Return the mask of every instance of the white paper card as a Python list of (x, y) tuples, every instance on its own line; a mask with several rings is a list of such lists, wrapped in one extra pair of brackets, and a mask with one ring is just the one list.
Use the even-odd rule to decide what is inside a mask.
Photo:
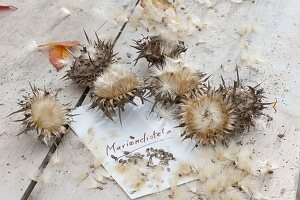
[[(154, 112), (149, 116), (150, 111), (152, 104), (148, 103), (142, 105), (138, 102), (138, 106), (126, 105), (126, 109), (122, 114), (122, 127), (117, 117), (114, 118), (116, 122), (109, 119), (100, 111), (89, 109), (89, 105), (81, 106), (72, 112), (76, 115), (73, 122), (71, 123), (71, 127), (77, 135), (81, 138), (83, 142), (97, 158), (101, 159), (105, 168), (131, 199), (134, 199), (142, 196), (161, 191), (170, 187), (174, 179), (174, 175), (178, 168), (179, 163), (184, 163), (191, 162), (197, 158), (193, 150), (195, 144), (190, 140), (183, 141), (180, 137), (180, 128), (175, 128), (177, 125), (173, 119), (159, 118)], [(170, 160), (167, 165), (161, 165), (164, 169), (159, 171), (154, 168), (148, 167), (139, 170), (147, 170), (147, 177), (144, 183), (137, 188), (139, 183), (135, 183), (134, 177), (130, 174), (122, 173), (117, 169), (120, 164), (110, 156), (125, 158), (124, 152), (130, 152), (131, 155), (138, 152), (145, 155), (145, 159), (150, 159), (146, 154), (146, 149), (151, 147), (155, 149), (162, 149), (173, 154), (176, 160)], [(176, 185), (182, 184), (197, 179), (194, 177), (184, 177), (176, 181)], [(153, 162), (159, 163), (159, 159), (154, 159)]]

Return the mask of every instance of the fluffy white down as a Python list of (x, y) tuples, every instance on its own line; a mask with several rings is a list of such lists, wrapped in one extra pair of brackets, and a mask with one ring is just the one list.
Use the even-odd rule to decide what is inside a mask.
[(177, 72), (181, 70), (183, 65), (183, 64), (182, 60), (178, 59), (176, 59), (166, 58), (166, 61), (163, 68), (155, 68), (153, 71), (153, 76), (159, 76), (164, 73), (169, 72)]
[(31, 115), (32, 120), (38, 127), (39, 128), (45, 129), (51, 131), (59, 131), (62, 126), (66, 121), (66, 112), (63, 107), (60, 103), (56, 101), (55, 97), (50, 95), (45, 97), (43, 93), (41, 93), (35, 98), (34, 99), (31, 104)]
[(116, 82), (127, 76), (132, 76), (133, 73), (132, 72), (117, 65), (112, 65), (112, 66), (108, 68), (105, 72), (96, 79), (95, 83), (95, 87), (109, 87), (115, 83)]
[[(153, 70), (152, 75), (154, 77), (158, 77), (160, 80), (160, 87), (156, 89), (158, 94), (159, 92), (162, 96), (167, 95), (174, 99), (179, 92), (179, 88), (185, 88), (183, 87), (182, 86), (182, 82), (189, 82), (193, 83), (195, 79), (198, 79), (198, 72), (195, 68), (190, 67), (180, 59), (173, 59), (167, 58), (165, 64), (163, 68), (157, 68)], [(170, 80), (170, 76), (168, 76), (172, 73), (176, 74), (174, 78), (175, 79)]]
[(249, 199), (247, 195), (243, 192), (236, 188), (230, 187), (225, 190), (220, 194), (221, 200), (247, 200)]
[(205, 131), (208, 129), (214, 129), (218, 127), (222, 126), (223, 122), (223, 115), (222, 110), (219, 104), (215, 103), (217, 102), (210, 101), (207, 99), (206, 99), (203, 104), (202, 106), (198, 106), (197, 108), (193, 110), (194, 120), (194, 124), (196, 124), (197, 129), (204, 132)]

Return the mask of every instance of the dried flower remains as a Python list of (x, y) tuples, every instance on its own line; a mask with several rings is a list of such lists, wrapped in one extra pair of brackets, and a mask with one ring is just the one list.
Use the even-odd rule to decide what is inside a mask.
[(68, 69), (64, 78), (70, 79), (75, 83), (82, 86), (92, 86), (97, 77), (105, 71), (111, 64), (115, 62), (114, 58), (116, 54), (113, 53), (113, 45), (110, 41), (106, 42), (99, 39), (98, 35), (95, 33), (97, 41), (91, 41), (88, 37), (86, 33), (85, 34), (89, 45), (83, 47), (79, 56), (74, 58), (74, 61), (69, 71)]
[(180, 107), (180, 113), (179, 117), (180, 125), (178, 126), (184, 128), (182, 135), (184, 139), (191, 138), (195, 138), (198, 144), (213, 144), (224, 141), (229, 134), (236, 133), (240, 133), (247, 129), (255, 125), (254, 120), (264, 114), (262, 110), (272, 103), (263, 103), (263, 89), (258, 89), (258, 86), (252, 87), (248, 86), (248, 89), (242, 85), (239, 79), (238, 70), (237, 72), (237, 81), (235, 81), (233, 86), (226, 87), (224, 80), (221, 86), (216, 90), (209, 87), (207, 91), (203, 94), (199, 94), (195, 97), (191, 97), (184, 100), (183, 101)]
[(200, 94), (193, 98), (188, 98), (182, 102), (180, 109), (181, 109), (180, 120), (180, 126), (186, 128), (182, 134), (186, 138), (195, 138), (198, 144), (214, 144), (223, 140), (225, 136), (234, 132), (235, 130), (235, 124), (237, 117), (235, 113), (234, 106), (231, 104), (230, 99), (218, 91), (210, 89), (207, 93), (203, 95)]
[(181, 53), (185, 52), (187, 50), (184, 44), (184, 42), (180, 41), (179, 42), (175, 41), (168, 41), (159, 36), (147, 36), (140, 40), (136, 40), (134, 48), (138, 50), (139, 55), (136, 59), (136, 64), (139, 59), (144, 58), (149, 62), (148, 67), (150, 67), (154, 65), (158, 67), (160, 67), (165, 63), (166, 59), (167, 58), (171, 58), (175, 59), (179, 57)]
[(30, 85), (32, 91), (32, 95), (24, 98), (19, 104), (22, 108), (10, 114), (11, 115), (16, 114), (14, 113), (24, 112), (24, 118), (16, 121), (22, 121), (26, 128), (19, 134), (26, 132), (30, 130), (36, 129), (38, 135), (38, 139), (44, 141), (46, 145), (52, 136), (58, 137), (66, 132), (65, 125), (71, 121), (72, 117), (69, 109), (67, 104), (63, 104), (57, 100), (57, 93), (55, 94), (50, 91), (46, 89), (40, 89)]
[(154, 108), (158, 102), (164, 105), (178, 103), (183, 99), (196, 96), (196, 94), (202, 94), (206, 89), (205, 82), (209, 77), (205, 78), (205, 74), (204, 74), (193, 68), (186, 65), (182, 61), (168, 59), (162, 68), (155, 68), (152, 72), (149, 79), (147, 84), (147, 88), (150, 96), (154, 96)]
[(125, 104), (128, 103), (135, 105), (134, 98), (139, 97), (143, 104), (145, 98), (143, 97), (145, 92), (142, 81), (131, 71), (120, 67), (116, 65), (114, 65), (107, 69), (104, 73), (98, 77), (94, 84), (94, 88), (91, 97), (92, 105), (91, 103), (91, 108), (97, 107), (103, 111), (106, 116), (113, 120), (112, 113), (116, 114), (115, 113), (115, 108), (119, 109), (118, 110), (119, 118), (121, 123), (121, 114), (125, 109)]
[(273, 104), (268, 102), (262, 102), (265, 98), (263, 88), (259, 88), (260, 84), (256, 85), (255, 87), (247, 86), (245, 87), (241, 82), (239, 78), (239, 73), (237, 68), (237, 79), (232, 86), (226, 86), (224, 81), (222, 78), (222, 84), (219, 89), (225, 94), (225, 93), (230, 96), (231, 102), (235, 107), (235, 112), (239, 117), (236, 122), (235, 127), (237, 132), (241, 132), (245, 130), (255, 126), (254, 120), (258, 118), (263, 115), (264, 115), (263, 111), (267, 106)]

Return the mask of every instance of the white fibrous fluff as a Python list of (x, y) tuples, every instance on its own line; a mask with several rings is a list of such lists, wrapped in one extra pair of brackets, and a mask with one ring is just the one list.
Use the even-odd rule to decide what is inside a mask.
[(185, 135), (185, 138), (196, 138), (197, 143), (204, 144), (214, 144), (223, 140), (225, 136), (232, 133), (235, 129), (234, 125), (237, 117), (235, 116), (234, 111), (231, 104), (226, 99), (222, 94), (216, 91), (210, 91), (204, 95), (198, 95), (197, 97), (184, 100), (181, 106), (180, 122), (185, 129), (183, 135)]

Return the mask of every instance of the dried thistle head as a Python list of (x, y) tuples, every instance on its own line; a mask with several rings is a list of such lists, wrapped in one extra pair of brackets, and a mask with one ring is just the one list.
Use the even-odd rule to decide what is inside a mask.
[(183, 98), (195, 96), (196, 92), (202, 94), (205, 89), (204, 82), (208, 79), (203, 77), (206, 75), (202, 73), (195, 69), (189, 67), (185, 65), (181, 61), (167, 60), (163, 68), (158, 68), (154, 69), (148, 83), (147, 88), (150, 92), (150, 96), (154, 96), (155, 100), (154, 106), (159, 102), (165, 105), (169, 103), (173, 104), (174, 103), (180, 102)]
[(259, 88), (259, 85), (254, 87), (248, 86), (247, 87), (243, 86), (239, 78), (239, 74), (237, 69), (237, 79), (232, 86), (226, 86), (224, 80), (219, 90), (231, 97), (231, 102), (235, 107), (235, 111), (239, 117), (239, 119), (236, 123), (236, 130), (241, 132), (254, 126), (254, 120), (260, 116), (264, 115), (263, 111), (266, 107), (266, 105), (270, 105), (270, 103), (263, 102), (264, 96), (263, 97), (264, 92), (262, 88)]
[(229, 98), (218, 90), (209, 89), (207, 93), (202, 95), (198, 95), (193, 98), (188, 98), (182, 102), (180, 109), (181, 114), (179, 116), (180, 123), (180, 127), (184, 127), (184, 131), (181, 135), (186, 137), (183, 139), (191, 138), (196, 140), (198, 144), (214, 144), (221, 141), (228, 135), (235, 131), (235, 124), (238, 116), (235, 114), (234, 105), (232, 105)]
[(132, 46), (137, 49), (139, 54), (137, 58), (136, 59), (136, 63), (140, 58), (145, 58), (149, 63), (149, 67), (155, 65), (159, 67), (161, 67), (165, 62), (166, 58), (171, 58), (175, 59), (179, 57), (179, 55), (187, 50), (183, 42), (168, 41), (164, 39), (163, 39), (159, 36), (147, 36), (149, 37), (144, 37), (143, 39), (135, 41), (135, 46)]
[(111, 64), (115, 62), (114, 58), (116, 54), (113, 53), (113, 45), (110, 41), (106, 42), (102, 40), (101, 41), (95, 32), (97, 41), (92, 41), (86, 36), (88, 43), (88, 47), (84, 46), (81, 51), (81, 53), (77, 58), (76, 56), (74, 62), (69, 71), (68, 69), (64, 78), (70, 79), (75, 83), (82, 86), (92, 86), (97, 77), (104, 72), (104, 70), (108, 68)]
[(103, 111), (107, 117), (109, 117), (112, 121), (111, 110), (114, 114), (115, 112), (114, 108), (118, 109), (120, 121), (121, 121), (121, 114), (125, 109), (124, 107), (126, 103), (130, 103), (136, 105), (133, 101), (135, 97), (139, 97), (143, 103), (144, 97), (144, 90), (142, 85), (142, 81), (132, 72), (123, 68), (113, 65), (102, 74), (96, 79), (91, 97), (92, 97), (91, 102), (92, 100), (91, 108), (97, 107)]
[(45, 89), (44, 90), (36, 88), (35, 86), (31, 87), (32, 91), (32, 95), (23, 98), (26, 98), (18, 104), (22, 107), (21, 109), (10, 114), (10, 115), (21, 112), (24, 112), (25, 117), (20, 120), (15, 121), (22, 121), (22, 124), (26, 126), (25, 130), (19, 134), (26, 132), (30, 130), (36, 129), (38, 135), (38, 139), (43, 140), (47, 145), (52, 136), (58, 137), (66, 132), (65, 125), (70, 122), (72, 118), (70, 114), (70, 110), (66, 104), (59, 102), (57, 98), (57, 94), (53, 94), (53, 93)]

